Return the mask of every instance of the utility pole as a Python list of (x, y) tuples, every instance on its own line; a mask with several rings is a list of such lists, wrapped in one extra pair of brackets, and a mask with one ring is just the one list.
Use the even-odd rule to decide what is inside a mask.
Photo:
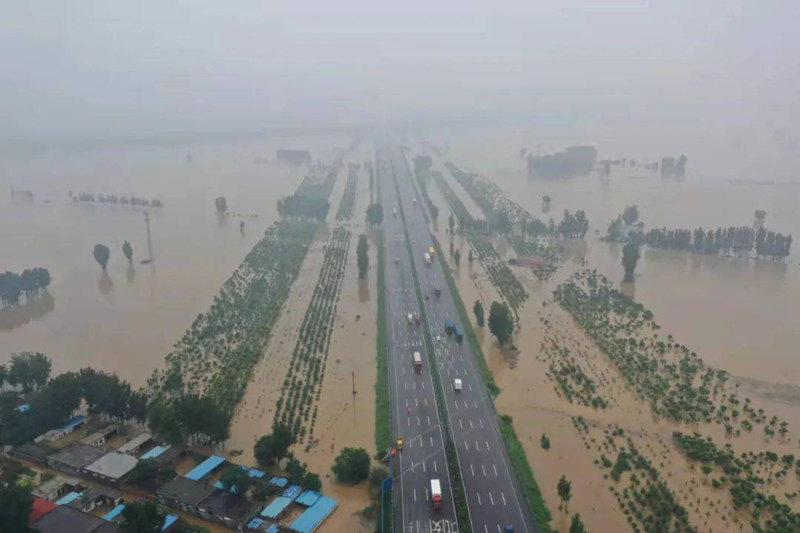
[(150, 224), (149, 215), (149, 211), (145, 211), (145, 218), (147, 234), (147, 241), (149, 256), (150, 263), (152, 263), (154, 259), (153, 254), (153, 250), (151, 238)]

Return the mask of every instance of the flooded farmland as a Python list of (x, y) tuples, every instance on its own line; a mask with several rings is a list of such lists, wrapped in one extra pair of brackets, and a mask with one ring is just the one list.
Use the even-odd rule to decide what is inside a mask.
[[(0, 235), (4, 270), (18, 271), (37, 266), (49, 268), (53, 280), (46, 294), (30, 303), (0, 310), (0, 363), (7, 361), (14, 352), (29, 350), (42, 351), (53, 360), (53, 374), (88, 366), (117, 373), (135, 386), (142, 386), (200, 311), (206, 310), (220, 287), (277, 216), (276, 199), (293, 192), (305, 175), (304, 169), (274, 162), (276, 147), (306, 148), (325, 161), (350, 141), (344, 136), (303, 137), (232, 140), (181, 145), (129, 145), (58, 149), (3, 156), (0, 165)], [(140, 262), (149, 258), (145, 208), (120, 205), (73, 203), (69, 193), (113, 194), (161, 199), (165, 207), (150, 210), (149, 218), (153, 260), (149, 265)], [(92, 247), (99, 243), (107, 245), (112, 253), (105, 276), (92, 256)], [(225, 195), (231, 217), (219, 218), (214, 209), (214, 198)], [(33, 201), (9, 197), (11, 187), (33, 191)], [(134, 249), (133, 263), (129, 266), (120, 249), (127, 239)]]

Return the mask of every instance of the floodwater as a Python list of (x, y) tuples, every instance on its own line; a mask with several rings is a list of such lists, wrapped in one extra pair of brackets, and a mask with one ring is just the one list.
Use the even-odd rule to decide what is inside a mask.
[[(791, 208), (797, 203), (800, 186), (732, 185), (718, 178), (705, 183), (663, 183), (657, 178), (633, 180), (618, 172), (606, 184), (593, 177), (565, 182), (526, 182), (516, 140), (506, 148), (497, 146), (496, 138), (461, 143), (450, 142), (451, 159), (466, 170), (481, 171), (535, 215), (542, 218), (541, 195), (553, 196), (552, 213), (559, 218), (562, 209), (585, 209), (593, 226), (585, 243), (569, 242), (566, 264), (549, 283), (539, 283), (524, 269), (515, 269), (531, 296), (521, 312), (521, 330), (515, 339), (517, 354), (500, 350), (488, 331), (478, 331), (488, 363), (502, 392), (496, 401), (499, 412), (511, 415), (559, 532), (569, 529), (569, 515), (558, 510), (557, 481), (563, 474), (573, 481), (573, 496), (568, 510), (580, 513), (589, 531), (628, 531), (632, 530), (609, 488), (611, 483), (597, 466), (604, 429), (619, 424), (641, 449), (659, 465), (666, 482), (688, 510), (692, 524), (704, 532), (745, 530), (742, 516), (732, 513), (728, 493), (711, 488), (706, 476), (677, 453), (669, 438), (673, 431), (699, 431), (714, 438), (719, 445), (729, 441), (738, 452), (772, 450), (780, 454), (797, 452), (793, 439), (766, 439), (760, 431), (730, 439), (721, 425), (683, 426), (653, 418), (647, 405), (638, 398), (604, 356), (561, 308), (552, 304), (552, 290), (580, 266), (583, 259), (612, 279), (622, 279), (619, 246), (599, 241), (595, 228), (604, 234), (606, 225), (629, 204), (636, 203), (647, 226), (752, 224), (752, 211), (761, 208), (768, 211), (769, 228), (800, 235), (800, 212)], [(800, 311), (800, 279), (797, 249), (787, 264), (738, 260), (644, 249), (635, 283), (619, 287), (653, 311), (664, 335), (673, 334), (677, 341), (687, 345), (709, 364), (732, 372), (742, 385), (739, 391), (768, 413), (789, 422), (790, 428), (800, 427), (800, 363), (794, 355), (800, 334), (794, 324)], [(544, 336), (557, 336), (561, 345), (582, 356), (582, 363), (612, 404), (603, 412), (567, 402), (545, 376), (550, 364), (539, 348)], [(477, 298), (486, 306), (500, 297), (478, 261), (453, 268), (456, 280), (468, 310)], [(573, 428), (572, 417), (582, 415), (590, 425), (590, 433), (583, 437)], [(795, 489), (795, 482), (770, 486), (770, 491), (780, 496)], [(453, 241), (464, 257), (469, 247), (459, 235)], [(437, 236), (444, 246), (451, 240), (440, 223)], [(552, 446), (547, 452), (540, 445), (541, 434), (547, 434)], [(431, 188), (434, 203), (446, 205), (437, 188)], [(445, 206), (439, 217), (450, 215)]]
[[(800, 183), (769, 184), (785, 176), (732, 170), (713, 172), (714, 160), (696, 158), (707, 174), (691, 173), (693, 157), (689, 151), (689, 174), (685, 182), (665, 182), (638, 167), (614, 170), (606, 183), (596, 175), (564, 181), (527, 181), (519, 147), (538, 145), (525, 133), (493, 132), (439, 141), (450, 148), (444, 159), (451, 159), (463, 169), (481, 173), (502, 187), (505, 193), (537, 217), (560, 219), (564, 210), (585, 209), (591, 225), (584, 254), (590, 265), (614, 281), (622, 278), (621, 251), (617, 246), (599, 241), (609, 223), (629, 205), (638, 204), (640, 217), (647, 227), (713, 228), (731, 225), (752, 225), (755, 209), (767, 210), (766, 227), (800, 238)], [(795, 326), (800, 313), (800, 249), (796, 245), (786, 264), (767, 261), (745, 261), (644, 248), (635, 283), (624, 289), (655, 313), (656, 319), (666, 331), (697, 352), (708, 364), (728, 371), (736, 376), (791, 385), (800, 384), (800, 358), (796, 358), (796, 348), (800, 343), (800, 329)], [(637, 158), (636, 147), (652, 160), (660, 159), (634, 138), (604, 139), (598, 135), (599, 158)], [(566, 138), (548, 142), (555, 150), (582, 140)], [(541, 196), (552, 196), (550, 213), (542, 213)], [(761, 182), (734, 185), (727, 180), (745, 177)], [(729, 167), (731, 162), (720, 157), (719, 169)], [(582, 142), (593, 143), (591, 136)], [(602, 151), (605, 144), (610, 152)]]
[[(292, 192), (304, 177), (304, 169), (274, 163), (274, 154), (277, 147), (309, 148), (315, 156), (327, 161), (350, 141), (346, 137), (329, 136), (224, 140), (180, 145), (119, 145), (41, 150), (0, 156), (0, 270), (18, 271), (37, 266), (48, 268), (53, 279), (47, 294), (25, 305), (0, 310), (0, 363), (6, 362), (15, 351), (41, 350), (53, 360), (53, 374), (88, 366), (117, 373), (135, 386), (142, 386), (200, 311), (204, 313), (227, 278), (277, 216), (276, 199)], [(166, 206), (149, 212), (153, 260), (149, 265), (140, 262), (149, 258), (145, 208), (72, 203), (69, 191), (160, 198)], [(106, 275), (92, 257), (93, 246), (99, 243), (109, 246), (111, 255)], [(220, 219), (215, 212), (214, 197), (226, 196), (231, 216)], [(35, 199), (30, 202), (10, 197), (10, 187), (34, 191)], [(124, 240), (129, 240), (134, 250), (133, 264), (129, 266), (121, 251)]]

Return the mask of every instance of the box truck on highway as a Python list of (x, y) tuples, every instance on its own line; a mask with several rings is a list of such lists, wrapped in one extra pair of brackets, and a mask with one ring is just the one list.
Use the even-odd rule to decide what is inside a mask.
[(440, 482), (438, 479), (431, 479), (431, 496), (432, 506), (434, 510), (440, 510), (442, 506), (442, 496)]
[(415, 371), (420, 372), (422, 368), (422, 363), (421, 356), (420, 352), (416, 351), (415, 351), (413, 355), (414, 365)]
[(430, 265), (431, 263), (431, 259), (432, 259), (430, 254), (426, 252), (424, 255), (424, 258), (427, 265)]
[(462, 342), (464, 333), (462, 328), (460, 324), (455, 324), (454, 329), (455, 338), (459, 343)]

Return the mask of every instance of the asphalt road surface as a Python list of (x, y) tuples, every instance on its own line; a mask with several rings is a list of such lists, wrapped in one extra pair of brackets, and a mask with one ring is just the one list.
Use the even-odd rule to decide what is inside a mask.
[[(401, 214), (392, 217), (392, 208), (386, 208), (384, 213), (386, 304), (388, 308), (389, 384), (392, 398), (391, 411), (393, 437), (403, 436), (404, 446), (392, 461), (395, 531), (413, 533), (458, 533), (448, 470), (443, 445), (444, 439), (438, 413), (434, 388), (426, 353), (422, 326), (415, 323), (414, 316), (421, 315), (414, 285)], [(382, 182), (382, 205), (396, 206), (396, 195), (389, 160), (382, 157), (389, 154), (379, 150), (377, 163)], [(442, 509), (433, 510), (431, 500), (431, 479), (440, 480), (443, 500)], [(413, 358), (415, 350), (421, 353), (423, 365), (421, 371), (416, 371)], [(408, 324), (409, 313), (412, 317), (412, 323)]]
[[(401, 490), (396, 490), (395, 509), (400, 509), (402, 532), (435, 531), (457, 530), (449, 482), (443, 468), (445, 459), (429, 364), (438, 364), (448, 424), (455, 443), (473, 530), (477, 533), (502, 533), (505, 526), (512, 524), (517, 532), (533, 533), (537, 531), (509, 460), (497, 423), (497, 415), (481, 376), (475, 355), (465, 338), (462, 344), (445, 333), (445, 321), (461, 322), (439, 260), (426, 262), (424, 255), (433, 242), (423, 211), (423, 200), (418, 197), (404, 156), (396, 146), (390, 146), (378, 153), (382, 184), (382, 199), (387, 250), (386, 275), (390, 321), (390, 379), (393, 397), (393, 430), (425, 444), (416, 448), (408, 446), (401, 453), (395, 471), (404, 473), (397, 481)], [(433, 338), (434, 361), (427, 360), (431, 350), (424, 350), (422, 327), (407, 324), (407, 314), (416, 314), (419, 303), (414, 291), (411, 269), (412, 260), (420, 282), (426, 318)], [(431, 511), (431, 503), (420, 497), (422, 490), (429, 490), (432, 476), (441, 480), (445, 505), (441, 511)], [(413, 353), (420, 350), (423, 360), (423, 369), (419, 374), (413, 371)], [(411, 258), (406, 245), (403, 222), (411, 240)], [(462, 391), (455, 391), (454, 379), (462, 379)], [(409, 476), (410, 465), (425, 464), (422, 473), (417, 465)], [(441, 290), (440, 298), (435, 297), (435, 287)], [(434, 459), (438, 468), (431, 472)], [(391, 215), (396, 207), (398, 216)]]

